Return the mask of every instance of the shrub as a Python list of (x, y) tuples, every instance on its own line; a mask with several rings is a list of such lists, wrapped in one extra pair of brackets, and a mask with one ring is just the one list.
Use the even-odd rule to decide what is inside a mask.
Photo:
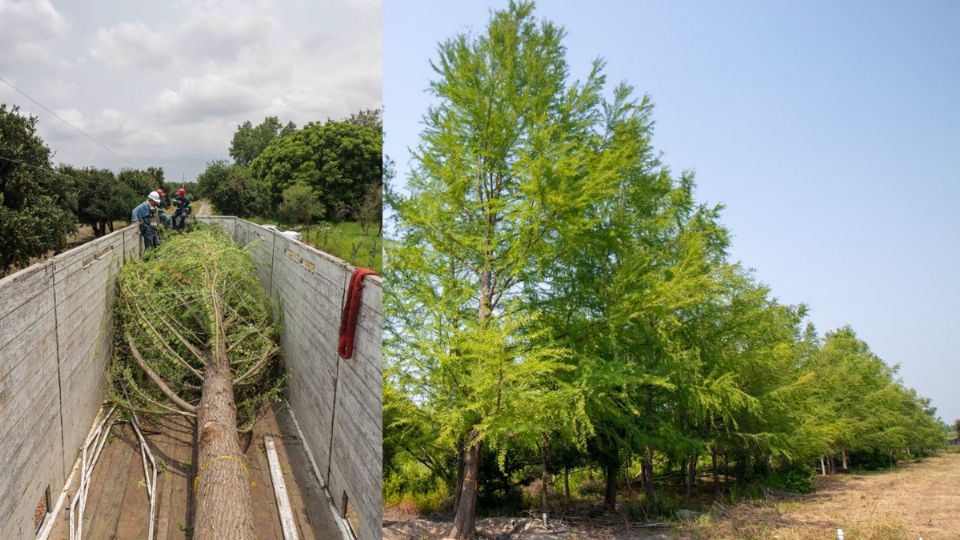
[(312, 222), (315, 217), (323, 214), (324, 209), (316, 192), (304, 182), (298, 182), (283, 191), (282, 196), (283, 201), (279, 209), (280, 216), (286, 219), (300, 223), (308, 224)]
[(816, 473), (816, 469), (808, 464), (802, 463), (791, 463), (782, 467), (769, 477), (768, 483), (770, 487), (801, 493), (811, 493), (814, 489), (814, 480)]

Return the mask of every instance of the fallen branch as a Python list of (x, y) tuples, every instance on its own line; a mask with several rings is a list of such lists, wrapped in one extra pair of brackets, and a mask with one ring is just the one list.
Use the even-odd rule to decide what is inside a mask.
[(140, 354), (133, 340), (127, 332), (125, 335), (127, 342), (132, 354), (140, 367), (150, 379), (164, 394), (169, 399), (184, 411), (196, 413), (196, 408), (182, 399), (168, 387), (165, 383), (150, 367)]

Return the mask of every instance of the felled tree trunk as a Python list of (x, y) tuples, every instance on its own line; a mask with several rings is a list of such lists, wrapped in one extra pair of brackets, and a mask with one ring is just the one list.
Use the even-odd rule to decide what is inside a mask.
[(214, 540), (226, 538), (235, 538), (239, 540), (256, 540), (252, 499), (249, 487), (250, 479), (239, 444), (231, 374), (229, 367), (210, 362), (204, 372), (203, 394), (198, 411), (198, 459), (196, 501), (196, 514), (194, 536), (195, 540)]
[(199, 229), (160, 249), (152, 260), (127, 264), (118, 278), (122, 328), (133, 362), (121, 357), (113, 366), (113, 395), (118, 404), (132, 410), (161, 415), (176, 414), (196, 418), (197, 467), (193, 487), (195, 493), (194, 538), (198, 540), (256, 540), (250, 473), (238, 440), (238, 423), (253, 424), (256, 404), (281, 390), (282, 379), (270, 372), (277, 348), (269, 321), (271, 309), (259, 287), (252, 262), (220, 229)]

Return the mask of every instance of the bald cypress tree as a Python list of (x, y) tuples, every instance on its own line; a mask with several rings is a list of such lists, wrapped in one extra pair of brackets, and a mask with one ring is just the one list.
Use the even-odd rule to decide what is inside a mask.
[(592, 209), (616, 192), (617, 174), (627, 153), (610, 149), (604, 133), (601, 62), (596, 61), (585, 81), (570, 82), (563, 44), (564, 31), (547, 21), (535, 21), (532, 3), (511, 3), (507, 9), (495, 13), (481, 35), (459, 35), (440, 44), (431, 90), (438, 102), (426, 115), (406, 195), (393, 191), (387, 200), (397, 215), (396, 236), (389, 250), (387, 358), (419, 376), (418, 392), (440, 427), (449, 448), (459, 448), (462, 465), (456, 487), (458, 501), (453, 533), (458, 538), (473, 537), (482, 446), (503, 458), (510, 447), (523, 447), (542, 455), (552, 436), (573, 437), (584, 410), (569, 382), (568, 349), (558, 346), (550, 331), (539, 322), (540, 314), (528, 291), (544, 286), (546, 259), (557, 255), (551, 241), (563, 231), (589, 230), (599, 222)]

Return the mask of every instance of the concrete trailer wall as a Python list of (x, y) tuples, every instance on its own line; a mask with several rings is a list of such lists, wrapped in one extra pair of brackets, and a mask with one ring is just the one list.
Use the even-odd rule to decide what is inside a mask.
[(304, 439), (340, 515), (356, 514), (353, 524), (362, 540), (380, 538), (382, 523), (381, 469), (382, 465), (382, 379), (381, 368), (382, 282), (379, 277), (366, 277), (354, 354), (350, 360), (339, 360), (337, 349), (340, 315), (353, 267), (338, 259), (258, 225), (231, 217), (201, 217), (197, 220), (218, 224), (230, 231), (237, 243), (249, 247), (263, 285), (272, 298), (282, 327), (281, 342), (288, 375), (289, 403), (303, 431)]
[(0, 465), (0, 539), (26, 539), (35, 537), (34, 513), (46, 490), (50, 490), (50, 504), (54, 502), (66, 480), (103, 399), (106, 381), (105, 374), (112, 354), (113, 332), (112, 306), (115, 293), (115, 277), (122, 263), (140, 256), (140, 244), (135, 225), (120, 230), (0, 280)]

